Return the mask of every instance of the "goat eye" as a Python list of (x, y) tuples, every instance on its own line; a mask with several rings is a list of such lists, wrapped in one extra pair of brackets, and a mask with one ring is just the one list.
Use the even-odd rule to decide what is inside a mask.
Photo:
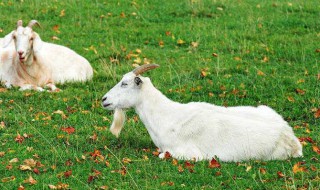
[(123, 82), (121, 84), (122, 87), (129, 85), (127, 83)]
[(33, 39), (33, 37), (31, 37), (30, 40), (31, 42)]

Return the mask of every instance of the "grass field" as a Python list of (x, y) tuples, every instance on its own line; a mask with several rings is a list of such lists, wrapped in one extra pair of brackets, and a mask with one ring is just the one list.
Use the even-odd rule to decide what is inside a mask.
[[(180, 189), (320, 189), (319, 168), (320, 124), (320, 3), (316, 0), (267, 1), (249, 0), (238, 1), (216, 0), (175, 0), (169, 1), (129, 0), (70, 0), (66, 1), (52, 0), (5, 0), (0, 2), (0, 38), (14, 30), (18, 19), (23, 19), (25, 24), (34, 19), (39, 21), (43, 28), (34, 28), (40, 35), (42, 40), (67, 46), (87, 58), (95, 70), (93, 80), (85, 83), (57, 85), (63, 90), (57, 93), (28, 91), (21, 92), (16, 88), (7, 90), (0, 85), (0, 189)], [(132, 70), (134, 65), (148, 63), (158, 63), (161, 67), (146, 74), (151, 78), (155, 86), (171, 99), (181, 102), (204, 101), (223, 106), (250, 105), (255, 106), (263, 104), (272, 107), (287, 120), (304, 145), (304, 157), (279, 161), (260, 162), (255, 160), (239, 163), (220, 163), (222, 167), (208, 168), (209, 162), (177, 161), (173, 159), (161, 160), (152, 154), (156, 149), (143, 125), (133, 110), (128, 110), (126, 126), (117, 140), (108, 130), (111, 124), (112, 113), (101, 108), (100, 101), (102, 96), (121, 79), (122, 75)]]

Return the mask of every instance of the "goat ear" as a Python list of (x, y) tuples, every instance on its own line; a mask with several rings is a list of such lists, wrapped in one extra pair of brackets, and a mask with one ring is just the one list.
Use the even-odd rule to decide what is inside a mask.
[(14, 31), (11, 32), (5, 36), (3, 42), (2, 47), (5, 48), (11, 43), (13, 39), (13, 35)]
[(43, 46), (43, 42), (40, 37), (36, 32), (33, 32), (33, 48), (34, 52), (35, 52), (39, 51), (42, 47)]
[(134, 80), (135, 84), (140, 87), (143, 82), (139, 77), (135, 77)]

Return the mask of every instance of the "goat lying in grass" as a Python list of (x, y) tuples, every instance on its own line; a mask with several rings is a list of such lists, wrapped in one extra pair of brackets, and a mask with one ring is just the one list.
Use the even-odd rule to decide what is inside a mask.
[(289, 157), (298, 157), (302, 156), (302, 147), (298, 139), (294, 134), (292, 129), (282, 117), (273, 110), (266, 106), (252, 107), (248, 106), (238, 107), (222, 107), (213, 105), (208, 103), (194, 102), (183, 104), (175, 102), (167, 98), (158, 90), (154, 87), (149, 78), (140, 76), (145, 71), (158, 67), (156, 64), (144, 65), (124, 75), (121, 81), (102, 97), (102, 106), (106, 109), (111, 110), (115, 110), (115, 115), (113, 123), (110, 129), (112, 133), (118, 137), (125, 120), (125, 116), (122, 110), (133, 107), (138, 114), (145, 125), (155, 145), (159, 147), (161, 154), (158, 156), (162, 159), (167, 151), (175, 158), (180, 159), (186, 159), (209, 160), (216, 156), (222, 161), (243, 161), (253, 159), (265, 160), (282, 159), (286, 159)]
[[(87, 60), (72, 50), (66, 47), (42, 41), (39, 35), (32, 30), (32, 26), (40, 24), (34, 20), (30, 21), (27, 27), (22, 27), (22, 22), (20, 19), (17, 23), (17, 29), (6, 35), (2, 42), (2, 47), (0, 50), (1, 59), (0, 66), (0, 78), (2, 83), (5, 83), (6, 87), (17, 86), (22, 90), (33, 89), (42, 91), (44, 87), (49, 87), (52, 91), (56, 90), (55, 83), (73, 82), (80, 81), (85, 81), (91, 79), (93, 74), (93, 69)], [(15, 48), (15, 51), (11, 51), (12, 47), (12, 43)]]

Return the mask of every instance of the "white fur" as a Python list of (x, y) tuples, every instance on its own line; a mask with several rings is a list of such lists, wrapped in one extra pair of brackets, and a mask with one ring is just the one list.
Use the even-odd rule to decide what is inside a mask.
[(228, 107), (222, 107), (207, 103), (198, 102), (194, 102), (183, 104), (172, 101), (166, 97), (158, 90), (154, 87), (149, 78), (138, 76), (143, 82), (138, 85), (134, 82), (135, 74), (131, 72), (123, 76), (125, 77), (114, 87), (110, 91), (104, 95), (102, 104), (104, 108), (110, 110), (119, 109), (134, 108), (145, 125), (155, 145), (160, 148), (161, 153), (158, 157), (162, 158), (167, 150), (174, 157), (178, 159), (186, 159), (209, 160), (216, 156), (222, 161), (243, 161), (253, 159), (263, 160), (284, 159), (302, 156), (302, 147), (298, 139), (294, 134), (292, 129), (284, 119), (272, 109), (266, 106), (250, 107), (252, 106)]
[(0, 76), (1, 82), (6, 84), (6, 86), (19, 86), (21, 90), (31, 89), (42, 90), (42, 87), (48, 87), (52, 90), (56, 89), (54, 84), (59, 83), (82, 81), (85, 81), (91, 79), (93, 74), (93, 70), (90, 64), (86, 59), (67, 47), (45, 42), (41, 40), (40, 36), (29, 27), (17, 26), (17, 29), (8, 34), (1, 40), (0, 57), (1, 55)]

